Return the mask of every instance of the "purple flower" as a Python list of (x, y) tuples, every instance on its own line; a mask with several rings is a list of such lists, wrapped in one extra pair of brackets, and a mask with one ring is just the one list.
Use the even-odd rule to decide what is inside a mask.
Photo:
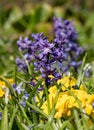
[(34, 58), (34, 56), (28, 53), (24, 54), (24, 57), (27, 61), (29, 64)]
[(43, 35), (45, 34), (41, 33), (33, 34), (31, 36), (32, 40), (30, 40), (27, 37), (23, 39), (21, 37), (17, 42), (18, 46), (20, 51), (22, 51), (24, 56), (23, 55), (23, 59), (16, 58), (16, 64), (20, 67), (18, 68), (24, 69), (28, 71), (27, 68), (25, 61), (26, 60), (30, 65), (30, 63), (33, 64), (35, 73), (40, 73), (41, 75), (44, 79), (47, 86), (51, 83), (51, 79), (47, 77), (50, 75), (54, 76), (53, 80), (57, 80), (61, 78), (62, 74), (66, 72), (71, 68), (72, 66), (77, 73), (77, 69), (81, 63), (78, 59), (78, 58), (83, 51), (83, 49), (76, 43), (77, 39), (77, 34), (74, 28), (73, 23), (74, 22), (66, 20), (62, 21), (62, 19), (54, 17), (54, 38), (52, 42), (49, 42), (48, 38)]
[(25, 37), (23, 40), (21, 36), (17, 42), (18, 48), (19, 46), (19, 51), (26, 50), (28, 49), (28, 45), (32, 44), (31, 43), (31, 40), (28, 39), (28, 37)]
[[(27, 101), (30, 94), (26, 92), (24, 88), (22, 86), (22, 82), (17, 85), (15, 84), (12, 85), (15, 92), (19, 95), (20, 95), (21, 100), (20, 98), (20, 103), (24, 108), (26, 104), (26, 100)], [(21, 97), (21, 95), (22, 95), (22, 96)]]
[(14, 84), (12, 85), (15, 92), (17, 92), (18, 94), (22, 94), (20, 93), (25, 91), (24, 90), (26, 89), (22, 88), (22, 83), (18, 84), (19, 85)]
[[(63, 65), (63, 69), (61, 70), (65, 70), (63, 72), (67, 71), (69, 70), (71, 66), (77, 71), (77, 69), (81, 63), (81, 61), (79, 62), (78, 63), (77, 58), (83, 53), (83, 49), (80, 47), (79, 46), (76, 42), (77, 38), (77, 34), (74, 28), (72, 21), (65, 20), (63, 21), (59, 18), (54, 17), (54, 28), (55, 38), (54, 40), (56, 49), (53, 50), (56, 50), (58, 53), (58, 50), (60, 55), (59, 59), (62, 61)], [(67, 66), (65, 67), (64, 68), (64, 63)], [(63, 49), (60, 49), (61, 48)]]
[(26, 105), (26, 101), (25, 103), (22, 99), (20, 102), (21, 106), (25, 107)]
[(29, 94), (26, 92), (25, 91), (23, 97), (22, 95), (23, 100), (28, 100), (28, 98), (30, 94)]
[(24, 59), (16, 58), (16, 63), (19, 67), (19, 71), (22, 70), (27, 70), (27, 67)]
[(24, 108), (26, 106), (26, 102), (28, 99), (30, 95), (31, 94), (29, 94), (26, 92), (24, 92), (22, 97), (21, 98), (20, 103)]

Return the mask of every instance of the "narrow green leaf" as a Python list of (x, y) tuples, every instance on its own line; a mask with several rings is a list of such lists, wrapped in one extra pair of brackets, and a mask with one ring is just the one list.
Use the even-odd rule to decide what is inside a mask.
[(47, 102), (48, 106), (47, 104), (48, 108), (47, 106), (48, 110), (48, 114), (50, 114), (50, 102), (48, 92), (47, 86), (44, 84), (44, 89), (46, 96)]
[(59, 129), (61, 130), (65, 129), (69, 124), (69, 121), (65, 121), (62, 123), (62, 127)]
[(26, 102), (27, 105), (33, 109), (40, 114), (44, 116), (44, 118), (48, 118), (48, 116), (41, 110), (37, 107), (33, 105), (28, 102)]
[(15, 119), (16, 123), (18, 128), (18, 130), (24, 130), (24, 129), (21, 124), (20, 119), (16, 118)]
[(21, 111), (23, 116), (28, 122), (28, 124), (31, 124), (31, 122), (28, 117), (24, 109), (20, 104), (18, 101), (16, 101)]
[(51, 123), (47, 122), (46, 123), (44, 126), (44, 130), (53, 130)]
[(18, 107), (14, 108), (12, 116), (9, 123), (9, 130), (13, 129), (12, 128), (12, 127), (14, 120)]
[(35, 94), (36, 91), (39, 86), (42, 82), (42, 80), (39, 80), (36, 85), (33, 89), (31, 93), (30, 94), (29, 99), (28, 97), (28, 102), (30, 102), (30, 101)]
[(29, 129), (25, 124), (21, 123), (21, 127), (22, 126), (24, 130), (29, 130)]
[(87, 53), (86, 53), (83, 59), (80, 71), (78, 76), (77, 85), (78, 86), (80, 86), (82, 80), (84, 76), (83, 70), (86, 59), (87, 55)]
[(0, 130), (8, 130), (8, 112), (7, 107), (6, 105), (3, 111), (2, 117)]
[(76, 126), (77, 126), (77, 130), (83, 130), (81, 123), (81, 119), (79, 117), (78, 113), (76, 109), (74, 109), (73, 112), (75, 120)]

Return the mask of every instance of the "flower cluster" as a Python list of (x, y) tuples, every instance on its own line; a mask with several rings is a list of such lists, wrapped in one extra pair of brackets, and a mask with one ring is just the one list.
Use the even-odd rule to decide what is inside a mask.
[(31, 40), (27, 37), (23, 39), (20, 36), (20, 38), (17, 42), (18, 48), (19, 46), (19, 51), (23, 52), (24, 56), (23, 55), (23, 59), (18, 58), (16, 59), (16, 63), (19, 67), (21, 69), (28, 71), (27, 63), (29, 65), (31, 62), (34, 66), (34, 72), (40, 72), (42, 76), (45, 80), (45, 82), (47, 86), (51, 83), (51, 79), (50, 80), (49, 75), (52, 75), (54, 78), (52, 80), (57, 80), (61, 78), (63, 73), (69, 70), (71, 66), (75, 69), (76, 73), (78, 66), (82, 63), (79, 61), (77, 61), (78, 56), (83, 52), (83, 49), (76, 44), (77, 35), (75, 31), (74, 27), (71, 21), (68, 21), (66, 20), (62, 22), (62, 20), (58, 18), (54, 18), (54, 38), (52, 42), (49, 42), (48, 38), (43, 35), (43, 33), (32, 34), (31, 36)]
[[(58, 54), (60, 54), (60, 52), (65, 59), (64, 61), (66, 61), (68, 62), (65, 62), (65, 66), (64, 68), (64, 63), (62, 64), (63, 72), (67, 71), (72, 66), (75, 70), (76, 72), (78, 67), (81, 63), (81, 61), (78, 61), (76, 60), (81, 53), (83, 52), (83, 48), (79, 47), (78, 43), (76, 43), (77, 41), (77, 33), (74, 28), (72, 21), (64, 20), (63, 23), (61, 18), (58, 18), (54, 17), (54, 28), (55, 38), (54, 40), (56, 48), (58, 48)], [(59, 58), (63, 60), (62, 58), (61, 57)]]
[[(90, 115), (94, 116), (94, 94), (88, 94), (84, 88), (85, 87), (81, 85), (79, 90), (73, 88), (74, 84), (75, 86), (76, 79), (72, 78), (71, 81), (69, 77), (65, 77), (64, 79), (60, 79), (62, 80), (58, 82), (62, 84), (62, 90), (58, 95), (58, 96), (55, 108), (55, 113), (54, 117), (57, 118), (59, 118), (69, 116), (71, 115), (71, 111), (74, 107), (78, 109), (82, 108), (83, 112), (89, 115)], [(58, 88), (56, 86), (52, 86), (51, 88), (50, 86), (49, 92), (50, 106), (50, 110), (52, 110), (53, 104), (55, 100), (56, 95)], [(41, 108), (44, 112), (44, 113), (48, 114), (48, 105), (47, 101), (45, 101), (42, 106)], [(70, 91), (67, 91), (67, 88), (70, 88)], [(80, 100), (80, 105), (79, 103)], [(65, 81), (66, 79), (66, 83)], [(65, 86), (65, 90), (64, 88)]]

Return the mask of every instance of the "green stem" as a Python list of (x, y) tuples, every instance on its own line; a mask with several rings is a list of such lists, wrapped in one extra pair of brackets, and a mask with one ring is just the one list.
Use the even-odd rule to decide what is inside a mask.
[(44, 84), (44, 89), (46, 96), (47, 102), (48, 106), (47, 104), (48, 108), (48, 114), (50, 114), (50, 102), (48, 92), (47, 86), (45, 85)]

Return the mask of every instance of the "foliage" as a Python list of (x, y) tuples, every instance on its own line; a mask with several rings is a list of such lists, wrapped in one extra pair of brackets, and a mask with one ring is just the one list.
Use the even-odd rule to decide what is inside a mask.
[[(52, 23), (52, 16), (56, 16), (60, 17), (64, 19), (68, 18), (69, 19), (74, 19), (74, 21), (75, 27), (78, 33), (79, 38), (79, 42), (86, 50), (88, 54), (87, 58), (87, 62), (91, 62), (94, 58), (93, 47), (94, 47), (93, 43), (94, 39), (93, 34), (94, 34), (93, 23), (94, 20), (93, 15), (94, 12), (89, 10), (89, 8), (87, 11), (87, 7), (84, 2), (84, 6), (85, 4), (84, 10), (82, 6), (81, 10), (76, 8), (76, 4), (74, 4), (74, 8), (71, 7), (73, 6), (69, 6), (69, 0), (68, 2), (64, 2), (66, 3), (61, 5), (63, 6), (50, 6), (50, 5), (46, 3), (40, 4), (36, 4), (36, 6), (32, 6), (34, 5), (29, 3), (28, 5), (28, 3), (24, 5), (22, 10), (17, 6), (11, 6), (11, 4), (7, 5), (8, 6), (3, 6), (3, 4), (0, 5), (1, 6), (0, 11), (1, 20), (0, 21), (0, 29), (1, 27), (0, 36), (0, 47), (2, 48), (0, 52), (0, 58), (2, 62), (0, 65), (1, 68), (0, 73), (3, 73), (5, 76), (4, 67), (9, 69), (10, 68), (9, 63), (11, 64), (12, 63), (13, 64), (15, 58), (14, 58), (17, 54), (17, 47), (15, 44), (15, 40), (17, 40), (21, 33), (24, 37), (25, 33), (26, 35), (30, 35), (31, 32), (45, 32), (45, 34), (50, 36), (51, 39), (52, 37), (51, 33), (52, 34), (53, 33), (52, 28), (51, 21)], [(9, 57), (9, 59), (5, 64), (5, 59), (8, 59), (7, 57)], [(71, 1), (70, 4), (71, 5), (72, 5)], [(12, 68), (11, 71), (13, 70)], [(16, 16), (16, 20), (15, 18)]]
[[(94, 130), (94, 62), (94, 50), (93, 52), (94, 44), (93, 46), (94, 36), (93, 38), (94, 32), (93, 26), (94, 20), (94, 11), (92, 10), (93, 4), (90, 9), (90, 5), (85, 1), (80, 1), (78, 6), (78, 1), (70, 0), (49, 1), (50, 4), (43, 2), (39, 4), (36, 0), (36, 4), (27, 2), (22, 7), (15, 5), (12, 6), (10, 3), (3, 6), (3, 1), (0, 5), (0, 70), (0, 89), (0, 129), (3, 130), (68, 130)], [(78, 54), (83, 51), (79, 46), (81, 45), (87, 53), (85, 56), (78, 57)], [(54, 30), (52, 24), (53, 16), (56, 16), (55, 21)], [(77, 34), (75, 31), (69, 20), (73, 20)], [(70, 65), (66, 72), (62, 70), (66, 65)], [(76, 62), (82, 61), (80, 69)], [(62, 18), (66, 22), (64, 23), (60, 22)], [(50, 64), (51, 62), (44, 62), (51, 60), (54, 65)], [(64, 63), (61, 68), (59, 62)], [(52, 72), (51, 66), (55, 68)], [(18, 45), (20, 53), (18, 52), (17, 45)], [(66, 42), (66, 46), (61, 44)], [(62, 57), (60, 51), (62, 47)], [(45, 66), (40, 67), (41, 63)], [(15, 59), (18, 66), (18, 68), (15, 63)], [(25, 39), (19, 36), (26, 37)], [(17, 60), (16, 57), (21, 57)], [(30, 53), (34, 51), (33, 55)], [(72, 7), (74, 2), (74, 8)], [(30, 45), (34, 43), (34, 46)], [(49, 52), (51, 57), (49, 58)], [(78, 37), (75, 36), (78, 34)], [(67, 21), (64, 19), (68, 19)], [(47, 35), (48, 37), (44, 37)], [(72, 42), (72, 44), (68, 43)], [(50, 65), (50, 67), (46, 66)], [(76, 67), (76, 69), (72, 69)], [(56, 25), (61, 24), (58, 26)], [(36, 34), (34, 33), (39, 32)], [(60, 17), (60, 19), (57, 18)]]

